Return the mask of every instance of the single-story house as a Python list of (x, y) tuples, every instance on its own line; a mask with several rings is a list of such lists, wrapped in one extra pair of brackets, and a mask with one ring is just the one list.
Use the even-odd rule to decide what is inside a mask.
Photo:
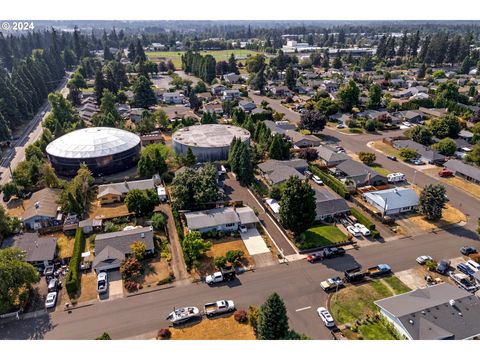
[(89, 234), (93, 232), (94, 230), (101, 229), (103, 224), (103, 223), (102, 219), (89, 218), (81, 221), (78, 223), (78, 227), (81, 228), (84, 234)]
[(141, 140), (141, 144), (143, 148), (144, 147), (151, 144), (163, 143), (164, 141), (163, 135), (160, 131), (156, 131), (151, 133), (142, 135), (140, 136)]
[(292, 130), (296, 129), (295, 125), (291, 124), (287, 123), (289, 122), (279, 121), (275, 122), (271, 120), (265, 120), (264, 123), (270, 130), (272, 135), (280, 134), (281, 135), (285, 135), (287, 130)]
[(395, 140), (392, 145), (397, 149), (408, 148), (416, 150), (422, 160), (430, 164), (435, 164), (439, 165), (443, 164), (446, 160), (445, 156), (441, 154), (437, 151), (416, 142), (412, 140)]
[(440, 108), (428, 108), (420, 107), (419, 110), (421, 112), (425, 115), (435, 118), (439, 118), (444, 116), (448, 114), (448, 109)]
[(473, 140), (474, 134), (467, 130), (463, 129), (459, 132), (458, 136), (459, 138), (464, 140), (471, 144)]
[(333, 149), (327, 146), (321, 145), (315, 148), (317, 152), (319, 159), (328, 167), (332, 167), (336, 166), (342, 162), (351, 159), (348, 155), (342, 152), (337, 152)]
[(406, 121), (412, 123), (421, 123), (423, 119), (423, 113), (418, 111), (412, 110), (408, 110), (404, 111), (400, 111), (394, 114), (394, 115), (398, 116), (401, 120), (402, 121)]
[(372, 185), (374, 186), (388, 183), (386, 176), (380, 174), (368, 166), (362, 163), (349, 159), (338, 164), (335, 168), (335, 172), (337, 176), (352, 180), (354, 181), (357, 187), (360, 187), (368, 185)]
[(476, 184), (480, 184), (480, 168), (463, 162), (455, 159), (450, 159), (443, 165), (454, 173), (455, 176), (458, 176)]
[(414, 189), (403, 187), (398, 187), (379, 191), (368, 192), (363, 194), (365, 201), (377, 208), (383, 215), (392, 215), (414, 211), (418, 208), (419, 202), (419, 198)]
[(145, 110), (144, 108), (131, 108), (128, 116), (132, 122), (137, 123), (142, 120), (142, 115)]
[(375, 303), (380, 309), (381, 314), (398, 330), (400, 334), (411, 340), (457, 340), (478, 339), (480, 335), (480, 298), (464, 290), (446, 283), (436, 285), (411, 291), (406, 293), (375, 301)]
[(155, 189), (154, 179), (146, 179), (144, 180), (128, 181), (117, 183), (107, 184), (98, 186), (98, 191), (97, 200), (99, 200), (101, 204), (108, 204), (122, 201), (122, 200), (130, 190), (136, 189), (141, 190)]
[(243, 100), (239, 102), (239, 107), (246, 112), (249, 112), (255, 109), (256, 107), (255, 103), (249, 100)]
[(229, 73), (224, 75), (223, 76), (224, 80), (229, 83), (235, 83), (239, 81), (240, 77), (238, 74), (233, 73)]
[(292, 143), (294, 147), (298, 148), (309, 147), (314, 147), (318, 146), (322, 143), (321, 142), (319, 138), (313, 135), (305, 135), (301, 133), (294, 130), (286, 130), (285, 135), (289, 138)]
[(4, 240), (2, 244), (2, 248), (14, 247), (19, 248), (25, 252), (25, 260), (35, 266), (45, 266), (52, 263), (57, 254), (57, 239), (53, 237), (41, 237), (36, 233), (20, 233)]
[(244, 225), (248, 227), (255, 226), (259, 221), (253, 210), (249, 207), (242, 207), (238, 208), (230, 207), (226, 207), (222, 208), (217, 208), (208, 210), (184, 213), (189, 231), (197, 231), (203, 233), (211, 231), (220, 231), (229, 232), (238, 230), (239, 225)]
[(304, 173), (308, 168), (308, 164), (305, 160), (301, 159), (295, 159), (291, 160), (268, 160), (262, 163), (258, 164), (258, 167), (262, 173), (265, 179), (272, 185), (277, 185), (282, 183), (288, 180), (292, 176), (296, 176), (301, 180), (305, 179)]
[(41, 228), (58, 225), (61, 225), (61, 219), (57, 221), (57, 216), (59, 212), (59, 206), (58, 202), (60, 193), (58, 189), (45, 188), (32, 194), (30, 201), (22, 216), (22, 222), (27, 229), (33, 230), (37, 230)]
[(222, 94), (222, 100), (227, 101), (227, 100), (230, 101), (240, 98), (241, 94), (239, 90), (237, 89), (230, 89), (228, 90), (224, 90)]
[(218, 84), (214, 85), (213, 85), (211, 89), (211, 93), (214, 95), (220, 95), (227, 89), (224, 85)]
[(105, 270), (116, 269), (120, 267), (123, 260), (133, 252), (130, 247), (134, 242), (139, 241), (145, 243), (146, 253), (154, 253), (153, 228), (151, 227), (136, 227), (138, 228), (102, 234), (98, 234), (95, 239), (95, 258), (93, 263), (93, 267), (97, 272)]
[(272, 86), (271, 89), (272, 94), (276, 96), (287, 97), (292, 95), (292, 93), (288, 87), (284, 86)]
[(315, 190), (316, 214), (315, 220), (324, 220), (324, 219), (347, 213), (349, 211), (349, 207), (344, 198), (341, 197), (324, 185), (323, 187), (316, 187)]
[(206, 113), (214, 113), (218, 115), (222, 115), (223, 113), (223, 107), (221, 103), (206, 103), (208, 104), (204, 104), (202, 108), (202, 111)]
[(179, 92), (165, 92), (163, 95), (163, 101), (167, 104), (180, 104), (183, 102), (184, 96), (184, 95)]

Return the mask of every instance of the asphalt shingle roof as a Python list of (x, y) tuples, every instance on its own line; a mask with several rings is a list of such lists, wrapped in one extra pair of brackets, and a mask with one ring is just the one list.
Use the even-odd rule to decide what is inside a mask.
[(56, 251), (56, 238), (52, 237), (39, 237), (37, 233), (22, 233), (4, 240), (2, 246), (3, 248), (12, 247), (16, 247), (21, 249), (26, 252), (26, 261), (31, 262), (50, 261), (54, 259)]

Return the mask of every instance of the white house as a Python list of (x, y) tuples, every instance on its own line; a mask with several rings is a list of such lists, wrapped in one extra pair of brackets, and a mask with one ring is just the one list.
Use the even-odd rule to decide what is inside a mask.
[(184, 95), (178, 92), (167, 92), (163, 94), (163, 101), (167, 104), (181, 104), (183, 101)]
[(396, 188), (383, 190), (370, 192), (364, 194), (365, 201), (377, 208), (383, 215), (393, 215), (413, 211), (418, 208), (419, 200), (417, 193), (413, 189), (404, 187), (398, 187)]
[(253, 210), (249, 207), (242, 207), (238, 208), (230, 207), (226, 207), (222, 208), (217, 208), (209, 210), (200, 211), (185, 213), (185, 216), (187, 224), (187, 228), (191, 231), (197, 231), (203, 233), (211, 231), (217, 231), (232, 232), (238, 230), (239, 225), (252, 226), (259, 222), (259, 221)]

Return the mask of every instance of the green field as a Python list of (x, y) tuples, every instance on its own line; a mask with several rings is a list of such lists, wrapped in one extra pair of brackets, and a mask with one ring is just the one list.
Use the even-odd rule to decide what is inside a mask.
[(298, 248), (302, 250), (331, 245), (337, 243), (343, 242), (347, 240), (347, 236), (340, 230), (336, 226), (324, 225), (316, 226), (309, 229), (299, 236), (297, 243)]
[[(259, 52), (254, 51), (250, 50), (240, 49), (236, 49), (232, 50), (203, 51), (198, 52), (202, 55), (206, 55), (208, 54), (215, 57), (216, 61), (227, 61), (232, 53), (234, 54), (237, 59), (242, 61), (246, 58), (251, 55), (259, 54)], [(181, 70), (181, 55), (186, 52), (182, 51), (158, 51), (154, 52), (145, 52), (148, 58), (154, 61), (167, 61), (171, 59), (177, 70)]]
[(382, 175), (388, 176), (391, 172), (381, 166), (382, 165), (376, 164), (374, 164), (370, 166), (370, 167), (377, 172)]

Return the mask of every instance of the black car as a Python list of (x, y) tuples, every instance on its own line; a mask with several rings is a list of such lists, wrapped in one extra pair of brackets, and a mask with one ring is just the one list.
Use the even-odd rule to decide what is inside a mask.
[(328, 248), (324, 250), (324, 257), (328, 259), (331, 258), (339, 256), (343, 256), (346, 252), (344, 248), (338, 247), (331, 247), (333, 248)]
[(471, 255), (469, 254), (477, 253), (477, 250), (473, 247), (469, 246), (465, 246), (460, 249), (461, 254), (465, 255), (466, 256)]
[(397, 161), (397, 160), (396, 156), (388, 155), (387, 158), (393, 161)]
[(438, 264), (436, 270), (438, 273), (443, 274), (444, 274), (449, 270), (450, 266), (450, 261), (448, 260), (441, 260)]

